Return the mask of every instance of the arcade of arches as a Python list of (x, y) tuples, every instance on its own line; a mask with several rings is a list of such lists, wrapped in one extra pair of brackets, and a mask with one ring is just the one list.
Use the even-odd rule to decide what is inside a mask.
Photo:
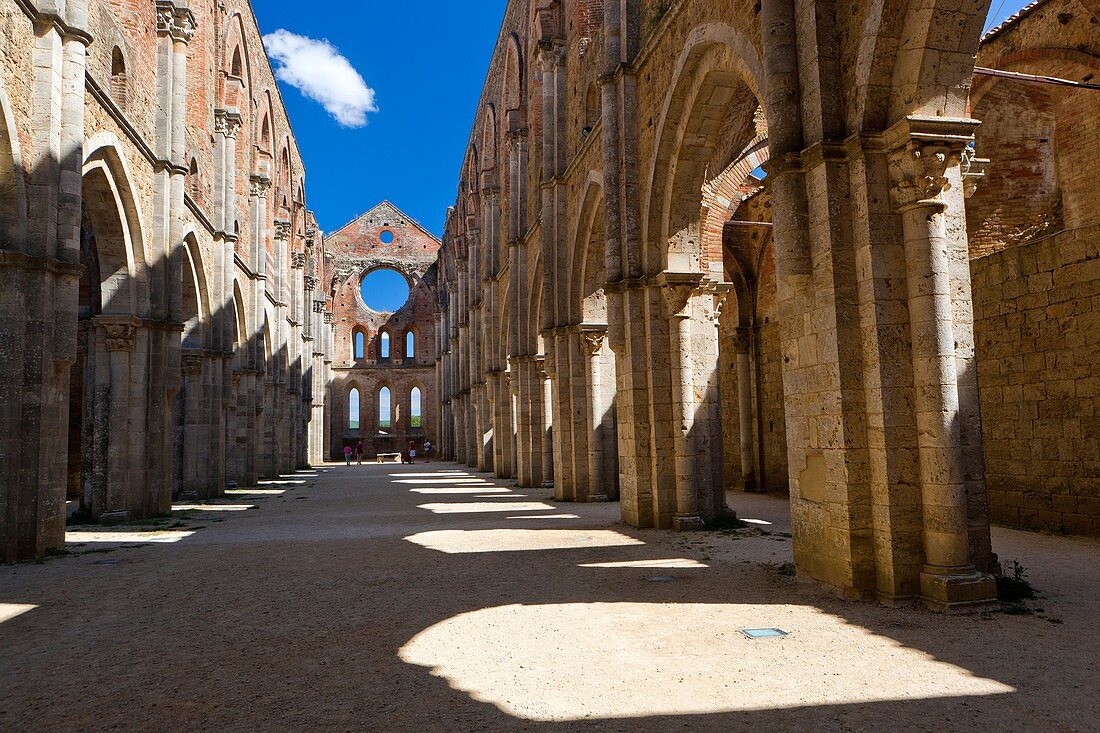
[[(953, 611), (995, 598), (989, 519), (1090, 535), (1099, 533), (1096, 315), (1097, 189), (1087, 180), (1095, 155), (1097, 91), (1072, 86), (1092, 79), (1097, 65), (1097, 6), (1078, 0), (1036, 2), (979, 43), (988, 3), (898, 2), (827, 5), (780, 0), (513, 0), (508, 7), (477, 113), (440, 256), (441, 444), (445, 456), (530, 487), (553, 482), (558, 500), (621, 502), (622, 521), (637, 527), (698, 528), (718, 522), (737, 508), (736, 490), (789, 492), (796, 570), (851, 595)], [(982, 66), (1070, 80), (1063, 87), (974, 74)]]
[(143, 520), (170, 512), (174, 498), (204, 499), (324, 459), (323, 411), (330, 370), (331, 312), (321, 291), (323, 240), (305, 203), (303, 166), (249, 2), (132, 1), (122, 3), (79, 0), (48, 2), (4, 0), (3, 72), (0, 76), (0, 263), (4, 289), (0, 347), (0, 560), (33, 559), (64, 547), (66, 518), (105, 522)]
[[(980, 606), (995, 598), (990, 520), (1081, 534), (1100, 534), (1098, 193), (1090, 178), (1100, 120), (1092, 80), (1100, 53), (1096, 0), (1041, 0), (980, 40), (988, 1), (510, 0), (441, 242), (385, 202), (325, 240), (306, 206), (303, 164), (248, 0), (0, 0), (3, 17), (0, 81), (0, 559), (34, 559), (63, 546), (67, 515), (103, 522), (144, 519), (170, 510), (174, 497), (208, 497), (338, 455), (351, 440), (376, 453), (428, 438), (449, 458), (528, 487), (552, 484), (559, 501), (620, 501), (622, 521), (634, 526), (695, 530), (736, 513), (738, 491), (788, 492), (797, 572), (854, 596), (952, 610)], [(410, 287), (410, 300), (390, 313), (370, 309), (359, 294), (364, 276), (395, 269)], [(1068, 80), (1056, 85), (986, 74), (984, 67)]]

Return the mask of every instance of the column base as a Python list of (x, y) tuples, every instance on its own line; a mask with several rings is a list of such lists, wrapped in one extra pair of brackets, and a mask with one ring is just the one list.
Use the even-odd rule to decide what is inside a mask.
[(589, 494), (586, 498), (587, 503), (606, 503), (610, 501), (609, 495), (602, 494)]
[(931, 610), (944, 613), (963, 613), (986, 609), (996, 604), (997, 600), (996, 582), (992, 576), (978, 571), (973, 568), (945, 568), (925, 566), (920, 577), (922, 603)]
[(673, 529), (677, 531), (696, 531), (705, 529), (706, 525), (702, 518), (696, 514), (688, 514), (684, 515), (675, 515), (673, 518)]

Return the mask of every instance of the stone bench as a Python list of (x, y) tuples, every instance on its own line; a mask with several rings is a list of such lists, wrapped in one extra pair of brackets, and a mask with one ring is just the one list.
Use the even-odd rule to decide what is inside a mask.
[(376, 463), (380, 464), (386, 462), (386, 459), (392, 458), (394, 462), (401, 464), (402, 454), (398, 452), (396, 453), (379, 453), (376, 458)]

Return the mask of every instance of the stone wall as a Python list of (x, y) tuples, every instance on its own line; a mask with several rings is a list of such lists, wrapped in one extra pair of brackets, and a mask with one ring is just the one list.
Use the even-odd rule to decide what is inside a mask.
[(975, 298), (975, 326), (978, 344), (978, 372), (985, 437), (986, 470), (992, 518), (1007, 524), (1075, 534), (1100, 535), (1100, 299), (1100, 226), (1060, 233), (976, 259), (972, 263)]

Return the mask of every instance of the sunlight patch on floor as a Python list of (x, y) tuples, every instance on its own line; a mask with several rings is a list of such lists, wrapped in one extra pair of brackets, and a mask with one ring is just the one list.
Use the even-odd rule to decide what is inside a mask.
[(190, 511), (213, 512), (230, 512), (245, 511), (255, 508), (256, 504), (175, 504), (171, 507), (173, 511)]
[(439, 495), (448, 494), (454, 495), (467, 494), (500, 494), (505, 495), (513, 493), (509, 489), (486, 486), (477, 486), (473, 487), (428, 488), (417, 488), (409, 490), (413, 493), (424, 494), (435, 494)]
[(519, 516), (505, 517), (509, 520), (533, 520), (556, 519), (580, 519), (579, 515), (571, 514), (553, 514), (549, 515), (539, 515)]
[(407, 478), (395, 479), (392, 483), (409, 484), (443, 484), (460, 486), (467, 485), (472, 485), (495, 486), (493, 483), (480, 478), (473, 477), (467, 478), (437, 478)]
[(442, 530), (419, 533), (403, 538), (414, 544), (448, 554), (555, 550), (644, 545), (644, 542), (612, 530), (552, 529), (488, 529), (484, 530)]
[(687, 558), (671, 558), (669, 559), (637, 560), (628, 561), (593, 563), (581, 564), (577, 567), (590, 568), (676, 568), (689, 569), (706, 568), (710, 566), (699, 561)]
[(469, 503), (436, 503), (419, 505), (418, 508), (428, 510), (435, 514), (456, 514), (502, 512), (548, 511), (556, 509), (552, 505), (536, 502), (473, 502)]
[(287, 489), (231, 489), (224, 492), (226, 496), (244, 497), (257, 496), (273, 496), (285, 494)]
[(34, 604), (26, 604), (0, 603), (0, 624), (30, 611), (38, 606)]
[(194, 535), (194, 531), (161, 530), (144, 532), (140, 531), (84, 530), (71, 530), (66, 532), (66, 544), (94, 543), (129, 544), (139, 544), (156, 543), (160, 544), (175, 543)]
[(257, 486), (280, 485), (303, 485), (308, 482), (304, 480), (284, 479), (278, 479), (276, 480), (263, 480), (257, 481)]
[[(490, 703), (509, 715), (535, 721), (564, 721), (710, 713), (1013, 693), (1015, 688), (970, 672), (808, 606), (669, 603), (568, 603), (488, 608), (455, 616), (420, 633), (398, 651), (402, 661), (426, 668), (478, 701)], [(792, 632), (786, 639), (750, 640), (738, 632), (741, 627), (774, 627)], [(598, 680), (596, 684), (548, 684), (547, 680)]]
[(461, 473), (436, 472), (424, 473), (418, 473), (408, 472), (410, 473), (390, 474), (388, 475), (393, 478), (423, 478), (427, 479), (436, 478), (478, 478), (469, 474)]

